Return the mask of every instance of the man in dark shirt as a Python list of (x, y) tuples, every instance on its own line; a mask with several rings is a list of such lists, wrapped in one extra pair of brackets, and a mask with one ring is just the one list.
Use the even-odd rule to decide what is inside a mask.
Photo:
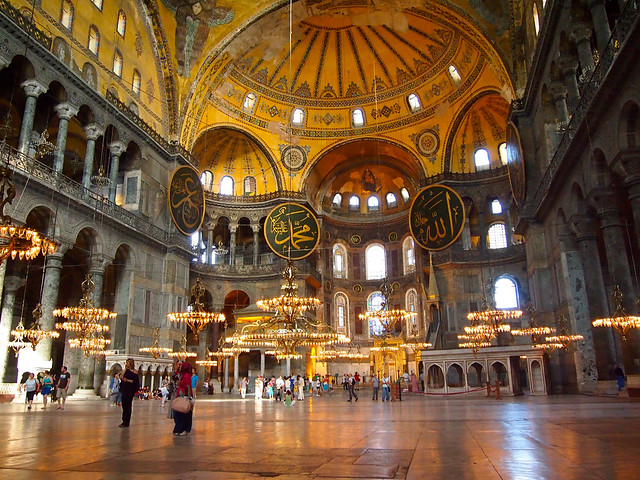
[(58, 404), (57, 410), (64, 410), (64, 408), (70, 383), (71, 376), (68, 371), (66, 366), (62, 366), (57, 384), (56, 385)]
[(122, 423), (118, 426), (121, 428), (125, 428), (129, 427), (132, 408), (132, 403), (135, 395), (139, 388), (139, 380), (138, 373), (135, 369), (134, 359), (130, 358), (126, 360), (125, 366), (125, 370), (122, 375), (120, 389), (122, 396)]

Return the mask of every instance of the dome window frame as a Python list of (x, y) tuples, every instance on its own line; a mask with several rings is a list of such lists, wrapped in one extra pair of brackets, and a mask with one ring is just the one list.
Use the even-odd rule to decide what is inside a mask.
[(354, 128), (361, 128), (365, 126), (366, 124), (366, 120), (364, 110), (360, 108), (354, 108), (351, 113), (351, 116), (352, 124)]
[(413, 92), (407, 96), (407, 102), (409, 109), (410, 113), (416, 113), (422, 110), (422, 105), (419, 97), (417, 93)]

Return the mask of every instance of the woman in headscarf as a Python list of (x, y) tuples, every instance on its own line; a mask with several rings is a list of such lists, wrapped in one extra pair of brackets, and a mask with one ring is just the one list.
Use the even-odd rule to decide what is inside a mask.
[[(178, 377), (176, 388), (175, 397), (181, 396), (193, 397), (192, 391), (191, 376), (192, 367), (188, 362), (184, 361), (182, 362), (178, 362), (176, 370)], [(192, 421), (193, 411), (191, 410), (186, 413), (179, 412), (174, 410), (174, 424), (173, 434), (177, 436), (185, 436), (190, 433), (192, 426)]]

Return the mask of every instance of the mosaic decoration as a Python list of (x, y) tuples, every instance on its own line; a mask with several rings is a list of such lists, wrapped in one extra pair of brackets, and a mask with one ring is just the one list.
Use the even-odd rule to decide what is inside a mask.
[(507, 168), (511, 187), (514, 200), (519, 207), (524, 202), (526, 191), (526, 185), (525, 168), (519, 134), (517, 129), (512, 122), (508, 122), (506, 135), (507, 157)]
[(398, 234), (395, 232), (391, 232), (388, 237), (389, 241), (394, 242), (398, 240)]
[(137, 55), (140, 56), (142, 55), (143, 51), (142, 37), (140, 33), (136, 31), (135, 47)]
[(155, 97), (155, 88), (154, 83), (152, 79), (148, 79), (147, 84), (147, 99), (150, 104), (154, 103)]
[(423, 248), (434, 251), (442, 250), (453, 244), (461, 234), (464, 227), (465, 217), (465, 209), (461, 198), (456, 191), (444, 185), (431, 185), (420, 191), (416, 196), (411, 206), (409, 216), (409, 227), (414, 240)]
[(436, 131), (432, 129), (422, 130), (415, 138), (416, 147), (420, 153), (426, 157), (431, 157), (437, 153), (439, 149), (440, 145), (440, 140), (438, 135)]
[(374, 119), (378, 119), (381, 115), (388, 119), (391, 114), (398, 114), (401, 112), (401, 108), (399, 104), (396, 103), (390, 107), (385, 105), (380, 109), (375, 109), (375, 108), (371, 111), (371, 115)]
[(307, 154), (311, 147), (305, 147), (289, 145), (286, 146), (280, 145), (281, 156), (281, 160), (286, 169), (290, 172), (298, 172), (304, 167), (307, 161)]
[(315, 249), (319, 241), (319, 225), (314, 213), (302, 205), (295, 203), (286, 203), (278, 206), (270, 211), (266, 218), (264, 226), (265, 239), (271, 250), (277, 255), (285, 259), (298, 260), (309, 256)]
[(362, 285), (358, 284), (355, 284), (352, 288), (354, 292), (354, 293), (358, 294), (362, 292)]
[(481, 107), (480, 112), (484, 118), (490, 126), (493, 139), (496, 141), (502, 140), (505, 136), (505, 131), (498, 123), (492, 113), (485, 107)]
[(327, 280), (324, 285), (325, 289), (327, 292), (331, 292), (332, 288), (332, 282)]
[(191, 235), (199, 230), (204, 219), (205, 213), (205, 202), (204, 191), (200, 180), (198, 171), (189, 165), (184, 165), (179, 167), (173, 172), (168, 193), (168, 205), (172, 220), (180, 232), (186, 235)]
[(353, 245), (358, 245), (360, 244), (362, 240), (360, 236), (356, 234), (353, 234), (350, 238), (350, 243), (355, 244)]

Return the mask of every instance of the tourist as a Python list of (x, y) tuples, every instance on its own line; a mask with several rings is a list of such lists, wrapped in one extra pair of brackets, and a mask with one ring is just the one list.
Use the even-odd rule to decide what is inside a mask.
[(42, 381), (42, 386), (41, 393), (43, 397), (43, 405), (42, 409), (47, 409), (48, 398), (50, 394), (53, 387), (53, 380), (48, 369), (44, 373), (44, 377)]
[(275, 383), (276, 391), (276, 401), (282, 401), (282, 397), (285, 383), (282, 377), (283, 376), (279, 376)]
[(192, 368), (191, 377), (191, 382), (192, 394), (193, 398), (196, 398), (196, 394), (199, 378), (198, 376), (195, 368)]
[(613, 369), (617, 380), (618, 392), (619, 392), (624, 388), (625, 384), (625, 377), (624, 372), (621, 367), (616, 364), (614, 364)]
[(348, 378), (346, 373), (344, 374), (343, 375), (342, 382), (343, 390), (348, 390)]
[(390, 392), (389, 379), (387, 376), (383, 376), (382, 381), (382, 402), (386, 401), (390, 401)]
[(411, 391), (415, 393), (419, 392), (418, 391), (418, 387), (417, 378), (414, 371), (412, 371), (411, 374)]
[(291, 392), (291, 390), (287, 390), (284, 397), (284, 405), (287, 406), (291, 406), (295, 405), (295, 400), (293, 400), (293, 396)]
[(354, 376), (353, 378), (354, 382), (354, 386), (355, 390), (359, 390), (359, 386), (361, 378), (358, 372), (356, 371)]
[(243, 377), (240, 384), (240, 390), (241, 398), (245, 400), (247, 389), (248, 384), (247, 377)]
[(118, 373), (114, 373), (114, 375), (110, 382), (109, 388), (110, 390), (110, 396), (111, 406), (116, 406), (120, 404), (119, 399), (121, 396), (120, 389), (120, 385), (121, 381)]
[(355, 377), (352, 377), (350, 373), (349, 376), (349, 382), (348, 387), (349, 397), (348, 402), (351, 402), (353, 397), (355, 397), (355, 401), (357, 402), (358, 401), (358, 397), (355, 391), (356, 382)]
[(263, 391), (264, 385), (263, 380), (261, 375), (256, 378), (255, 383), (255, 399), (257, 400), (261, 400), (263, 395)]
[(32, 409), (33, 400), (35, 395), (37, 391), (38, 383), (33, 373), (29, 373), (27, 380), (24, 383), (22, 387), (26, 392), (26, 399), (28, 406), (28, 410)]
[[(178, 375), (178, 379), (176, 387), (176, 398), (179, 396), (191, 396), (193, 385), (191, 377), (191, 372), (195, 370), (191, 366), (188, 362), (178, 362), (176, 372)], [(177, 436), (187, 436), (192, 430), (193, 408), (186, 413), (175, 411), (173, 411), (174, 419), (174, 425), (173, 434)]]
[(65, 405), (69, 387), (71, 378), (66, 366), (63, 366), (56, 385), (56, 394), (58, 402), (57, 410), (64, 410)]
[(376, 401), (378, 400), (379, 386), (379, 380), (376, 374), (374, 373), (372, 377), (373, 396), (371, 400)]
[(304, 399), (304, 394), (305, 380), (303, 376), (298, 375), (297, 378), (297, 397), (298, 401), (303, 401)]
[(128, 358), (125, 363), (125, 370), (121, 376), (120, 391), (122, 395), (122, 423), (118, 426), (121, 428), (129, 428), (131, 416), (133, 399), (139, 389), (139, 378), (138, 373), (135, 369), (135, 364), (133, 358)]

